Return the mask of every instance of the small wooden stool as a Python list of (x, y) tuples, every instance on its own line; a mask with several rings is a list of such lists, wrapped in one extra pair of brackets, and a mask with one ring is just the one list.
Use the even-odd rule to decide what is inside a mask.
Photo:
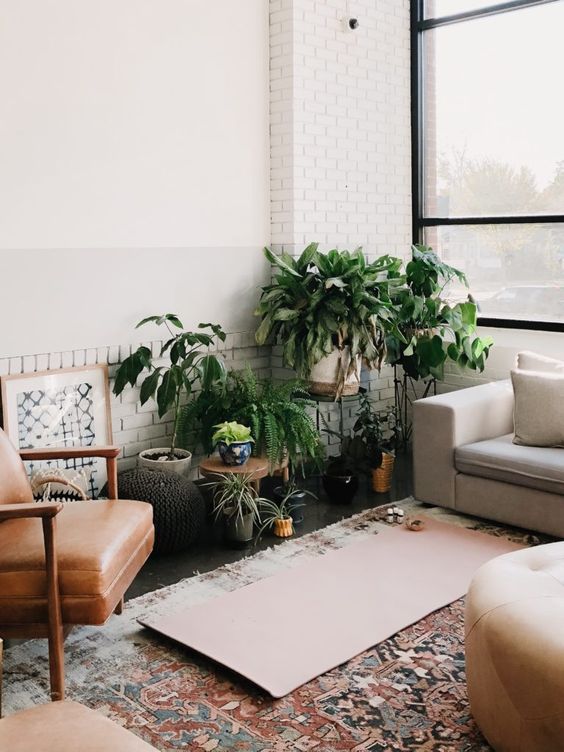
[(249, 458), (245, 464), (238, 466), (226, 466), (217, 454), (205, 459), (200, 463), (199, 468), (201, 475), (205, 477), (222, 474), (241, 474), (248, 475), (251, 483), (258, 495), (260, 490), (260, 480), (268, 475), (269, 469), (269, 465), (267, 459), (253, 457)]

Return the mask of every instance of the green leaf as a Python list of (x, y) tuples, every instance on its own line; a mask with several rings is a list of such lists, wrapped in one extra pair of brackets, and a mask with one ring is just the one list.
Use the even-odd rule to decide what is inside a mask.
[(176, 314), (165, 314), (164, 319), (172, 324), (176, 327), (180, 329), (183, 329), (183, 325), (182, 323)]
[(455, 343), (450, 343), (448, 346), (447, 350), (447, 354), (450, 359), (456, 362), (459, 356), (459, 350)]
[(304, 250), (300, 256), (297, 262), (298, 271), (302, 274), (306, 272), (309, 266), (314, 260), (316, 256), (319, 244), (320, 243), (314, 242), (308, 245)]
[(458, 306), (461, 312), (463, 324), (464, 324), (475, 329), (477, 322), (477, 307), (474, 303), (470, 302), (465, 302), (467, 303), (462, 303)]
[(266, 258), (271, 264), (276, 266), (286, 272), (298, 278), (301, 278), (301, 275), (294, 268), (284, 261), (278, 256), (269, 249), (265, 247), (264, 250), (264, 254)]
[(129, 374), (128, 369), (126, 365), (127, 359), (120, 366), (117, 371), (113, 387), (113, 393), (116, 395), (120, 395), (129, 382)]
[(158, 415), (161, 418), (174, 406), (177, 386), (172, 371), (168, 370), (164, 374), (160, 385), (157, 391), (157, 395), (156, 399), (158, 408)]
[(135, 328), (139, 328), (144, 325), (151, 322), (158, 323), (161, 317), (159, 316), (150, 316), (143, 319), (137, 324)]
[(207, 390), (214, 384), (218, 382), (225, 382), (227, 371), (223, 359), (211, 354), (210, 354), (203, 357), (199, 364), (201, 375), (201, 381), (202, 389)]
[(221, 326), (221, 325), (210, 323), (201, 323), (197, 326), (200, 328), (210, 328), (217, 337), (223, 342), (224, 342), (226, 338), (226, 334)]
[(296, 319), (299, 315), (298, 311), (293, 310), (289, 309), (281, 308), (274, 312), (273, 319), (275, 321), (288, 321)]
[(142, 346), (137, 349), (136, 353), (136, 357), (138, 358), (140, 363), (142, 364), (143, 368), (150, 368), (151, 364), (152, 354), (150, 349), (144, 346)]
[(141, 405), (144, 405), (149, 399), (153, 397), (157, 388), (162, 367), (159, 367), (142, 382), (140, 393), (140, 399)]
[(264, 345), (269, 337), (271, 333), (273, 326), (273, 321), (271, 316), (265, 316), (258, 328), (255, 334), (255, 339), (259, 345)]
[(325, 289), (329, 289), (333, 287), (342, 288), (346, 288), (347, 284), (344, 280), (338, 277), (333, 277), (328, 279), (325, 283)]

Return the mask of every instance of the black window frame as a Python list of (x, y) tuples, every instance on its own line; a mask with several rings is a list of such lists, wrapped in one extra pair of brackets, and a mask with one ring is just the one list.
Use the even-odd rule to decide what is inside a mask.
[[(517, 10), (562, 1), (560, 0), (514, 0), (498, 3), (452, 15), (425, 19), (425, 0), (411, 0), (411, 107), (412, 155), (412, 235), (414, 244), (422, 242), (425, 227), (434, 227), (459, 225), (524, 224), (549, 224), (564, 223), (564, 214), (540, 215), (512, 215), (469, 217), (426, 217), (424, 211), (424, 91), (424, 71), (423, 36), (426, 31), (441, 27), (496, 15)], [(523, 329), (564, 332), (564, 322), (478, 317), (478, 325), (500, 328)]]

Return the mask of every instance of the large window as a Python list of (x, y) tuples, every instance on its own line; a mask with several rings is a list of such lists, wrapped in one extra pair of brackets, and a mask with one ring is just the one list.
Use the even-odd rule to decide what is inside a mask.
[[(412, 0), (413, 86), (413, 193), (414, 239), (432, 245), (446, 261), (466, 271), (472, 294), (479, 304), (481, 324), (564, 330), (564, 100), (561, 83), (564, 70), (564, 0), (517, 0), (495, 4), (475, 0)], [(463, 291), (452, 290), (453, 297)]]

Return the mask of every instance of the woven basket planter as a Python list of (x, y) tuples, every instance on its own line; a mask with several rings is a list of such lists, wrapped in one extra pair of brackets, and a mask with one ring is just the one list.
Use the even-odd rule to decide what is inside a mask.
[(381, 466), (372, 470), (372, 489), (377, 493), (385, 493), (389, 491), (391, 487), (395, 460), (394, 456), (387, 453), (383, 453)]

